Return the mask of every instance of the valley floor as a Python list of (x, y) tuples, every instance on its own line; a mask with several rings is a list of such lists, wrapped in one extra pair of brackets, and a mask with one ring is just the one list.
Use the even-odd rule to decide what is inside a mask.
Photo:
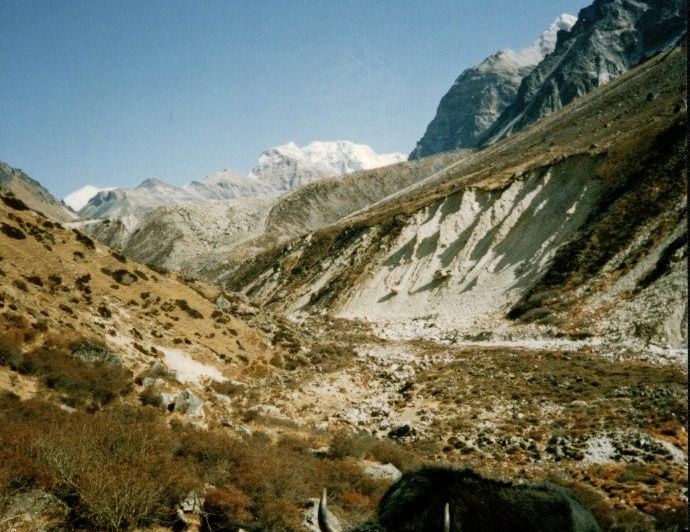
[(656, 529), (685, 518), (687, 505), (687, 351), (635, 346), (613, 348), (595, 341), (570, 341), (558, 339), (485, 341), (478, 339), (457, 341), (392, 339), (391, 332), (358, 321), (320, 319), (304, 321), (301, 327), (341, 348), (335, 367), (305, 366), (266, 377), (253, 388), (262, 392), (252, 400), (265, 406), (262, 423), (279, 425), (288, 420), (314, 428), (359, 430), (380, 438), (390, 438), (430, 460), (474, 468), (492, 477), (540, 480), (550, 478), (575, 488), (602, 521), (615, 528), (628, 518)]

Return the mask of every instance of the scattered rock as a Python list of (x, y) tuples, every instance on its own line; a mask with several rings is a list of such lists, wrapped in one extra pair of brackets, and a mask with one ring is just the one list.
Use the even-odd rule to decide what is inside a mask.
[(165, 380), (161, 378), (157, 378), (147, 377), (142, 380), (142, 385), (145, 387), (160, 388), (164, 386), (165, 386)]
[(203, 506), (204, 502), (204, 498), (200, 496), (195, 492), (191, 491), (183, 501), (179, 505), (180, 509), (185, 513), (192, 513), (197, 514), (201, 513)]
[(204, 417), (203, 404), (205, 403), (187, 388), (177, 395), (174, 401), (174, 406), (173, 411), (181, 413), (191, 417), (200, 418)]
[(13, 496), (4, 512), (4, 516), (16, 516), (16, 518), (0, 522), (4, 530), (24, 530), (20, 523), (24, 523), (28, 527), (25, 529), (40, 532), (54, 529), (55, 521), (61, 520), (68, 514), (69, 508), (63, 501), (51, 494), (42, 490), (32, 490), (25, 492), (21, 492)]
[(226, 299), (223, 295), (219, 295), (216, 299), (215, 303), (218, 308), (223, 309), (230, 309), (232, 305), (231, 302)]
[(395, 482), (403, 475), (400, 470), (392, 464), (389, 463), (385, 464), (375, 463), (365, 467), (364, 470), (365, 474), (377, 480), (385, 480)]
[(253, 433), (251, 429), (243, 425), (241, 425), (237, 427), (236, 426), (235, 431), (236, 433), (243, 437), (250, 437), (254, 434)]
[(311, 448), (307, 449), (308, 453), (320, 458), (325, 458), (329, 455), (330, 451), (329, 447), (321, 447), (319, 448)]

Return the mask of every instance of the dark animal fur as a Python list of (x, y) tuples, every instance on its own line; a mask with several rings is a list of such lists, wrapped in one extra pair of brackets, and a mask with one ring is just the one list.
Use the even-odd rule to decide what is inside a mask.
[(443, 509), (447, 501), (450, 505), (451, 532), (596, 532), (600, 530), (594, 518), (570, 490), (550, 483), (517, 485), (485, 479), (471, 471), (434, 467), (406, 474), (388, 490), (380, 502), (378, 523), (370, 523), (358, 528), (354, 532), (386, 531), (391, 532), (441, 532), (443, 528)]

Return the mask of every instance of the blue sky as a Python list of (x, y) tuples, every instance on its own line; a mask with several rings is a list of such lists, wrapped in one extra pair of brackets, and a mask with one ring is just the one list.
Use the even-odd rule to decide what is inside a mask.
[(0, 5), (0, 103), (0, 159), (27, 172), (60, 197), (86, 183), (101, 186), (133, 186), (148, 177), (158, 177), (180, 185), (227, 167), (247, 173), (263, 149), (292, 140), (302, 145), (314, 140), (346, 139), (369, 144), (378, 152), (410, 152), (434, 115), (438, 102), (460, 72), (498, 49), (525, 47), (561, 13), (576, 13), (589, 2), (585, 0), (337, 0), (226, 1), (139, 0), (1, 0)]

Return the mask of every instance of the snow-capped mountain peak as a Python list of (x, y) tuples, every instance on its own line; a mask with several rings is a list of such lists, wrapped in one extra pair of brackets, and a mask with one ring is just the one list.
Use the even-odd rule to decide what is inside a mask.
[(558, 30), (570, 31), (577, 21), (577, 17), (567, 13), (563, 13), (554, 21), (544, 33), (527, 48), (524, 51), (533, 49), (539, 52), (540, 57), (542, 58), (554, 51), (556, 45)]
[(64, 197), (63, 202), (75, 211), (78, 211), (82, 208), (97, 194), (102, 191), (109, 191), (114, 189), (110, 187), (101, 188), (90, 185), (86, 185)]
[(377, 154), (370, 146), (347, 141), (315, 141), (305, 146), (302, 150), (306, 158), (310, 161), (330, 168), (338, 174), (343, 174), (385, 166), (405, 160), (405, 155), (398, 153)]
[(242, 197), (266, 196), (293, 189), (317, 179), (388, 165), (405, 160), (405, 155), (398, 153), (377, 154), (370, 146), (342, 141), (315, 141), (302, 148), (292, 141), (263, 151), (249, 176), (244, 176), (228, 168), (211, 174), (199, 181), (195, 181), (184, 187), (173, 186), (158, 178), (148, 178), (134, 188), (117, 188), (110, 194), (97, 189), (74, 207), (84, 217), (110, 217), (136, 214), (162, 206), (187, 203), (198, 203), (210, 200), (224, 200)]
[(554, 51), (556, 44), (558, 31), (562, 30), (569, 31), (577, 20), (575, 16), (565, 13), (557, 18), (541, 35), (528, 46), (517, 51), (507, 48), (503, 48), (480, 63), (476, 68), (480, 72), (507, 72), (518, 74), (521, 78), (524, 74), (523, 69), (532, 68), (542, 61), (544, 57)]
[(315, 141), (301, 148), (292, 141), (263, 151), (250, 175), (261, 181), (269, 183), (282, 190), (287, 190), (322, 177), (340, 175), (379, 167), (404, 161), (405, 155), (398, 153), (377, 154), (370, 146), (343, 140), (335, 141)]
[(417, 158), (448, 150), (478, 146), (484, 133), (515, 98), (521, 82), (546, 56), (555, 50), (559, 30), (570, 31), (578, 18), (568, 14), (562, 14), (536, 39), (527, 47), (517, 51), (508, 48), (504, 48), (486, 58), (477, 65), (463, 71), (441, 101), (438, 107), (436, 117), (430, 122), (424, 135), (411, 154), (410, 158)]

